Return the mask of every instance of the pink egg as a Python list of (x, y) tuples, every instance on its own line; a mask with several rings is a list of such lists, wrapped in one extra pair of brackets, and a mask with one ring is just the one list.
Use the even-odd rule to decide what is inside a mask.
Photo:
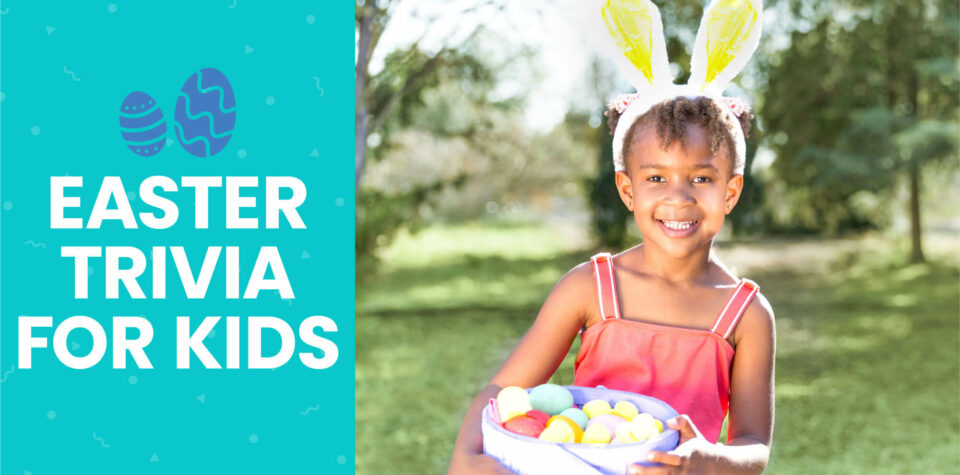
[(550, 415), (540, 410), (532, 409), (526, 413), (526, 415), (535, 419), (541, 422), (545, 426), (550, 418)]
[(538, 437), (543, 430), (545, 426), (542, 422), (532, 417), (525, 415), (520, 415), (512, 418), (504, 423), (504, 428), (511, 432), (531, 437)]
[(616, 426), (627, 421), (619, 415), (612, 414), (605, 414), (596, 416), (590, 419), (587, 424), (587, 428), (596, 423), (600, 423), (606, 426), (611, 434), (616, 434)]

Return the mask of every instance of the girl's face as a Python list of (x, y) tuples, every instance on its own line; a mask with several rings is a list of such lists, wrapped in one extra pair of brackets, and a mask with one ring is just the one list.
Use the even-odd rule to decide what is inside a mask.
[(684, 257), (705, 246), (709, 249), (715, 236), (720, 232), (726, 215), (731, 211), (739, 198), (743, 182), (742, 174), (731, 176), (731, 163), (724, 146), (716, 155), (711, 152), (711, 139), (700, 126), (688, 125), (685, 134), (685, 148), (676, 140), (664, 151), (653, 127), (641, 127), (635, 135), (626, 160), (627, 173), (618, 172), (616, 177), (618, 190), (625, 205), (632, 211), (645, 243), (655, 246), (673, 257)]

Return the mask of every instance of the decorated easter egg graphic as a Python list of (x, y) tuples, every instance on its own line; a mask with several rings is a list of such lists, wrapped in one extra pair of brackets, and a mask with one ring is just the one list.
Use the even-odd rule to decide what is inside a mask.
[(198, 157), (210, 157), (221, 151), (228, 143), (234, 130), (236, 121), (236, 107), (233, 89), (223, 73), (213, 68), (204, 68), (187, 79), (180, 91), (175, 108), (174, 126), (178, 140), (185, 150)]
[(126, 96), (121, 105), (119, 120), (122, 138), (125, 144), (136, 154), (147, 157), (155, 155), (164, 148), (166, 137), (167, 127), (162, 111), (156, 101), (149, 95), (143, 92), (137, 91)]

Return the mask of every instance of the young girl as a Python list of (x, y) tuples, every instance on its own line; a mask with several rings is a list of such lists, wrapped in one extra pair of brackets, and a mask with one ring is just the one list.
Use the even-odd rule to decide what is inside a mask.
[[(682, 415), (666, 424), (680, 433), (680, 444), (673, 452), (649, 452), (647, 460), (658, 466), (631, 465), (628, 473), (676, 473), (761, 472), (767, 464), (773, 427), (773, 378), (775, 338), (773, 311), (754, 282), (736, 277), (711, 251), (713, 241), (741, 195), (745, 158), (744, 138), (752, 116), (743, 107), (718, 95), (724, 85), (709, 78), (732, 78), (757, 46), (759, 5), (749, 1), (717, 0), (706, 12), (696, 43), (705, 53), (695, 48), (690, 84), (662, 87), (666, 52), (654, 50), (638, 61), (626, 55), (641, 71), (652, 71), (636, 94), (618, 102), (611, 112), (617, 187), (624, 205), (632, 212), (644, 243), (613, 256), (603, 253), (569, 271), (553, 288), (532, 326), (495, 376), (469, 407), (452, 456), (450, 473), (511, 473), (497, 461), (482, 454), (481, 409), (505, 386), (534, 387), (547, 381), (560, 364), (579, 331), (583, 341), (575, 364), (575, 386), (602, 386), (652, 396), (667, 402)], [(658, 12), (647, 0), (635, 0), (626, 8), (607, 5), (603, 14), (614, 37), (638, 39), (634, 20), (640, 6), (651, 21), (648, 44), (663, 45)], [(700, 37), (729, 25), (716, 25), (718, 15), (727, 21), (742, 20), (731, 36), (741, 41), (722, 51), (732, 59), (717, 62)], [(721, 426), (730, 411), (726, 445), (717, 444)]]

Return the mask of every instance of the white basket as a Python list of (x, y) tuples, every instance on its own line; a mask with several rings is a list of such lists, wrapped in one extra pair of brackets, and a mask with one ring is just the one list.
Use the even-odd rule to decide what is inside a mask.
[[(503, 465), (519, 474), (548, 474), (567, 473), (624, 475), (629, 465), (636, 463), (646, 465), (645, 456), (649, 450), (668, 451), (677, 447), (680, 433), (672, 429), (667, 429), (657, 437), (641, 442), (617, 444), (586, 444), (549, 442), (509, 432), (494, 421), (489, 404), (482, 412), (482, 429), (484, 453), (498, 459)], [(641, 413), (647, 413), (664, 422), (679, 415), (676, 410), (658, 399), (627, 392), (607, 389), (602, 387), (592, 388), (573, 386), (564, 386), (572, 393), (575, 404), (582, 404), (592, 400), (605, 400), (612, 406), (621, 401), (628, 401), (637, 406)]]

